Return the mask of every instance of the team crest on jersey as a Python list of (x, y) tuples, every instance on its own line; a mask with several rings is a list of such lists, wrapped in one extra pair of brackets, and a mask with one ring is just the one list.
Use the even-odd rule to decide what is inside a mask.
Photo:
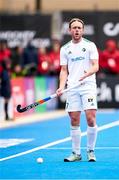
[(84, 48), (81, 50), (84, 52), (87, 50)]
[(71, 50), (70, 52), (69, 50), (68, 54), (72, 54)]

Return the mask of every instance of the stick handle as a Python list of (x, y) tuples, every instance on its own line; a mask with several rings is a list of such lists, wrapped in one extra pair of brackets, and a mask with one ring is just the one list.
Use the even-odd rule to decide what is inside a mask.
[[(62, 92), (62, 94), (63, 94), (67, 92), (74, 88), (79, 87), (77, 86), (81, 85), (81, 83), (77, 83), (79, 84), (76, 84), (73, 86), (69, 88), (64, 89)], [(55, 94), (53, 94), (49, 97), (51, 97), (51, 99), (58, 97), (57, 96), (56, 92)]]
[(78, 86), (82, 84), (80, 83), (76, 84), (75, 85), (63, 90), (62, 93), (68, 92), (69, 91), (74, 88), (78, 87)]

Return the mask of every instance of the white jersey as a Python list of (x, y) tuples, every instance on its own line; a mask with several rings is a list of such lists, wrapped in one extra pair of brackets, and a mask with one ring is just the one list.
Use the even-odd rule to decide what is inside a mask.
[[(91, 60), (98, 60), (98, 52), (96, 46), (93, 42), (86, 40), (88, 39), (82, 38), (82, 40), (78, 43), (74, 43), (71, 41), (66, 44), (65, 45), (61, 47), (60, 54), (60, 65), (67, 65), (68, 67), (68, 76), (67, 83), (69, 86), (74, 84), (78, 82), (81, 76), (82, 77), (84, 75), (85, 71), (87, 71), (91, 66)], [(92, 75), (84, 79), (83, 82), (87, 82), (88, 81), (93, 82), (95, 83), (96, 81), (95, 74)]]

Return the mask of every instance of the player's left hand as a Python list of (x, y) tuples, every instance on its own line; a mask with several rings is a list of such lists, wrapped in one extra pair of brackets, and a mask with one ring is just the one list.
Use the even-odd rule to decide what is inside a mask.
[(80, 81), (84, 80), (87, 76), (87, 72), (85, 71), (84, 70), (84, 74), (81, 78), (80, 76), (79, 82)]

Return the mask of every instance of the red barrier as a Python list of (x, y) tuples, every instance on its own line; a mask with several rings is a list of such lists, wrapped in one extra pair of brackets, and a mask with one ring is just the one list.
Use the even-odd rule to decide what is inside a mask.
[(14, 118), (22, 116), (23, 114), (18, 113), (16, 109), (16, 106), (19, 104), (23, 105), (21, 106), (26, 106), (25, 95), (25, 94), (24, 79), (22, 78), (16, 78), (18, 79), (13, 79), (11, 80), (12, 86), (12, 90), (13, 104), (13, 110)]

